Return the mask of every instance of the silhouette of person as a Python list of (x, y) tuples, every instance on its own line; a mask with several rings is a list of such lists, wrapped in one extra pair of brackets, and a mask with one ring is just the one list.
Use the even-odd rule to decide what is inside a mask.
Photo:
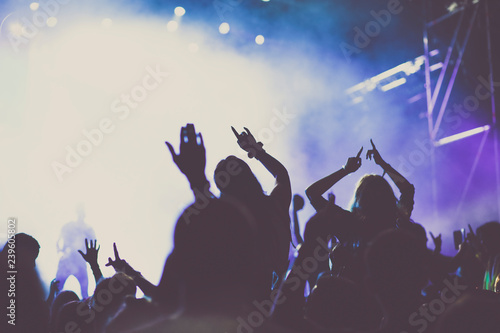
[(84, 222), (85, 214), (82, 206), (77, 209), (78, 217), (76, 221), (69, 222), (62, 227), (60, 236), (57, 242), (57, 250), (61, 254), (56, 275), (56, 280), (60, 282), (60, 286), (63, 287), (66, 280), (72, 275), (79, 281), (82, 299), (88, 298), (88, 283), (87, 266), (85, 261), (78, 251), (85, 251), (85, 239), (96, 239), (95, 234), (92, 228)]
[[(234, 156), (230, 156), (219, 162), (214, 173), (215, 182), (221, 193), (221, 198), (231, 197), (237, 200), (247, 208), (249, 213), (256, 220), (259, 231), (258, 236), (258, 241), (263, 252), (263, 260), (267, 262), (272, 278), (272, 285), (276, 284), (277, 278), (283, 278), (288, 266), (288, 260), (291, 238), (289, 208), (292, 198), (290, 179), (288, 172), (284, 165), (263, 149), (262, 143), (258, 142), (247, 128), (240, 135), (232, 126), (232, 130), (236, 137), (238, 145), (248, 153), (248, 157), (257, 159), (275, 178), (275, 185), (269, 195), (265, 194), (261, 185), (249, 166), (246, 162)], [(231, 177), (220, 177), (227, 173)], [(231, 169), (235, 172), (230, 173)]]
[[(9, 247), (10, 243), (5, 245), (0, 252), (0, 287), (3, 293), (0, 299), (0, 305), (2, 309), (2, 320), (0, 324), (0, 332), (20, 333), (33, 332), (48, 333), (49, 315), (49, 307), (46, 302), (44, 288), (36, 267), (36, 260), (39, 254), (40, 246), (37, 240), (31, 236), (24, 233), (19, 233), (15, 235), (15, 247)], [(7, 264), (14, 262), (16, 273), (9, 272), (12, 268)], [(14, 259), (7, 261), (14, 254)]]

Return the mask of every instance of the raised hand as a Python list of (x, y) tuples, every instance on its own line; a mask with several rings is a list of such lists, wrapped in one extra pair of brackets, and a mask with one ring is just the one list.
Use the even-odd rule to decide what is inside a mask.
[(49, 294), (55, 295), (55, 294), (59, 293), (60, 289), (60, 281), (53, 279), (51, 282), (49, 290)]
[(382, 158), (380, 154), (376, 148), (374, 144), (372, 139), (370, 139), (371, 145), (372, 145), (372, 149), (368, 150), (366, 155), (366, 159), (372, 159), (372, 156), (376, 164), (382, 166), (382, 167), (386, 164), (384, 160)]
[(48, 297), (46, 301), (46, 303), (49, 307), (50, 308), (51, 307), (54, 300), (54, 299), (59, 292), (60, 290), (60, 281), (53, 279), (51, 282), (49, 290)]
[(169, 142), (165, 142), (171, 152), (173, 160), (184, 175), (190, 180), (205, 178), (206, 153), (201, 133), (196, 134), (194, 124), (187, 124), (186, 126), (181, 128), (180, 137), (180, 147), (179, 154), (176, 154), (174, 148)]
[(251, 132), (245, 127), (244, 128), (246, 132), (243, 132), (240, 134), (236, 131), (234, 127), (231, 126), (231, 128), (236, 137), (238, 141), (237, 142), (240, 147), (248, 153), (248, 158), (252, 158), (256, 157), (259, 152), (264, 151), (262, 142), (257, 142)]
[(293, 196), (293, 211), (300, 211), (304, 206), (304, 200), (301, 196), (296, 194), (296, 195)]
[(329, 192), (327, 198), (328, 196), (328, 202), (331, 204), (335, 204), (336, 198), (336, 197), (333, 192)]
[(113, 243), (113, 245), (115, 260), (113, 260), (110, 256), (108, 259), (108, 263), (104, 266), (112, 266), (115, 270), (117, 272), (122, 272), (132, 277), (134, 277), (140, 274), (140, 272), (135, 271), (125, 260), (121, 259), (115, 243)]
[(98, 254), (100, 247), (96, 247), (96, 242), (98, 241), (94, 240), (94, 241), (90, 240), (90, 243), (86, 238), (85, 240), (86, 252), (85, 254), (80, 250), (77, 251), (80, 253), (84, 260), (88, 262), (91, 266), (97, 264)]
[(442, 237), (440, 233), (437, 237), (434, 236), (432, 232), (430, 232), (430, 234), (434, 243), (435, 247), (435, 248), (434, 252), (439, 253), (441, 252), (442, 246)]
[(356, 157), (349, 157), (347, 161), (343, 168), (349, 173), (352, 173), (358, 170), (361, 166), (361, 159), (360, 157), (363, 150), (363, 148), (362, 146)]
[(111, 260), (113, 259), (110, 257), (108, 257), (108, 263), (104, 266), (112, 266), (115, 270), (120, 272), (124, 272), (124, 269), (126, 262), (120, 258), (119, 253), (116, 246), (116, 243), (113, 243), (114, 254), (115, 256), (115, 260)]
[(481, 254), (484, 256), (487, 252), (481, 241), (475, 234), (473, 229), (470, 224), (468, 225), (469, 231), (467, 234), (466, 240), (469, 242), (472, 247), (476, 252)]

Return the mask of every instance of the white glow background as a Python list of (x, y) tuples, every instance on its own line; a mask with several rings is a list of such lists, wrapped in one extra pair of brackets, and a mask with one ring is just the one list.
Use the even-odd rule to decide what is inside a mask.
[[(40, 242), (41, 250), (36, 264), (47, 286), (56, 273), (58, 259), (56, 244), (61, 227), (67, 222), (76, 220), (76, 207), (82, 202), (86, 215), (85, 221), (94, 228), (100, 248), (99, 261), (105, 277), (114, 272), (103, 265), (112, 254), (112, 243), (116, 241), (121, 256), (155, 284), (159, 281), (165, 259), (172, 247), (172, 233), (175, 222), (181, 211), (192, 199), (188, 183), (172, 161), (164, 142), (168, 140), (178, 147), (180, 127), (191, 121), (202, 132), (207, 150), (207, 176), (211, 179), (217, 162), (231, 153), (244, 158), (229, 127), (249, 127), (266, 145), (266, 149), (288, 166), (292, 176), (304, 168), (304, 159), (291, 142), (301, 117), (307, 110), (309, 101), (328, 95), (332, 89), (314, 77), (323, 70), (298, 53), (278, 60), (259, 50), (272, 42), (259, 46), (251, 44), (247, 55), (225, 46), (217, 34), (201, 26), (184, 26), (181, 19), (178, 31), (168, 32), (166, 25), (170, 18), (141, 17), (124, 10), (113, 9), (112, 24), (103, 25), (102, 20), (107, 17), (88, 9), (87, 16), (74, 3), (61, 7), (57, 25), (53, 28), (43, 27), (27, 45), (21, 44), (19, 52), (15, 52), (7, 40), (3, 37), (0, 52), (1, 87), (0, 168), (0, 211), (3, 222), (10, 216), (18, 217), (18, 231), (33, 235)], [(66, 146), (75, 147), (84, 138), (82, 131), (96, 129), (102, 118), (110, 118), (115, 127), (81, 164), (59, 182), (51, 166), (53, 160), (65, 164)], [(171, 74), (122, 121), (111, 109), (112, 102), (142, 82), (148, 66)], [(285, 111), (296, 116), (270, 137), (265, 135), (276, 117), (275, 113)], [(272, 189), (274, 179), (257, 163), (250, 161), (251, 165), (266, 189)], [(310, 181), (303, 177), (295, 177), (293, 185), (301, 194)], [(77, 285), (68, 280), (66, 287), (77, 290)], [(89, 269), (89, 282), (93, 280)]]

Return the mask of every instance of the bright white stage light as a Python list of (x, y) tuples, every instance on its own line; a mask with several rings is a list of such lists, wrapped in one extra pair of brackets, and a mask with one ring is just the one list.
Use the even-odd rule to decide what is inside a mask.
[(261, 45), (265, 42), (265, 39), (263, 35), (259, 35), (255, 37), (255, 40), (256, 44)]
[(35, 2), (33, 2), (30, 4), (30, 8), (33, 12), (34, 11), (38, 10), (39, 6), (39, 3)]
[(169, 32), (173, 32), (177, 31), (179, 25), (177, 21), (172, 21), (174, 20), (167, 22), (167, 29)]
[(230, 31), (230, 27), (228, 23), (226, 22), (224, 22), (220, 24), (219, 28), (219, 32), (222, 34), (226, 34)]
[(454, 11), (458, 8), (458, 4), (455, 2), (454, 2), (448, 6), (447, 9), (449, 12), (453, 12)]
[(450, 136), (443, 138), (435, 142), (435, 146), (437, 147), (453, 142), (472, 136), (490, 130), (490, 125), (487, 125), (473, 129), (460, 133)]
[(184, 8), (179, 6), (174, 9), (174, 11), (175, 15), (180, 17), (184, 15), (186, 12)]
[(390, 83), (381, 87), (380, 88), (381, 91), (385, 92), (399, 86), (404, 84), (407, 82), (406, 78), (400, 78), (400, 79), (393, 81)]
[(58, 21), (56, 17), (49, 17), (46, 22), (48, 27), (52, 27), (56, 26)]

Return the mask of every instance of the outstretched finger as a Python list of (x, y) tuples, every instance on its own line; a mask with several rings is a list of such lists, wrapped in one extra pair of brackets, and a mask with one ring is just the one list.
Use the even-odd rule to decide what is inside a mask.
[(101, 250), (100, 249), (100, 245), (99, 245), (96, 250), (97, 251)]
[(356, 158), (360, 158), (361, 154), (363, 150), (363, 145), (357, 154), (356, 157)]
[(78, 251), (83, 258), (85, 258), (85, 257), (84, 253), (80, 250), (78, 250)]
[(116, 245), (116, 243), (113, 243), (115, 258), (115, 260), (120, 260), (120, 258)]
[(432, 232), (429, 232), (433, 240), (437, 239), (436, 238), (433, 234)]
[(240, 135), (239, 134), (232, 125), (231, 128), (233, 132), (237, 139), (239, 139)]
[(108, 263), (104, 265), (106, 266), (110, 266), (114, 263), (113, 262), (112, 258), (108, 257)]
[(86, 237), (85, 240), (85, 247), (88, 248), (89, 248), (88, 243), (88, 241)]
[(374, 144), (372, 139), (370, 139), (371, 144), (374, 150), (376, 150), (376, 148)]
[(174, 148), (173, 147), (170, 143), (166, 141), (165, 143), (169, 149), (173, 159), (174, 158), (178, 155), (175, 152)]
[(244, 129), (247, 133), (248, 135), (252, 135), (249, 129), (245, 127), (244, 128)]

